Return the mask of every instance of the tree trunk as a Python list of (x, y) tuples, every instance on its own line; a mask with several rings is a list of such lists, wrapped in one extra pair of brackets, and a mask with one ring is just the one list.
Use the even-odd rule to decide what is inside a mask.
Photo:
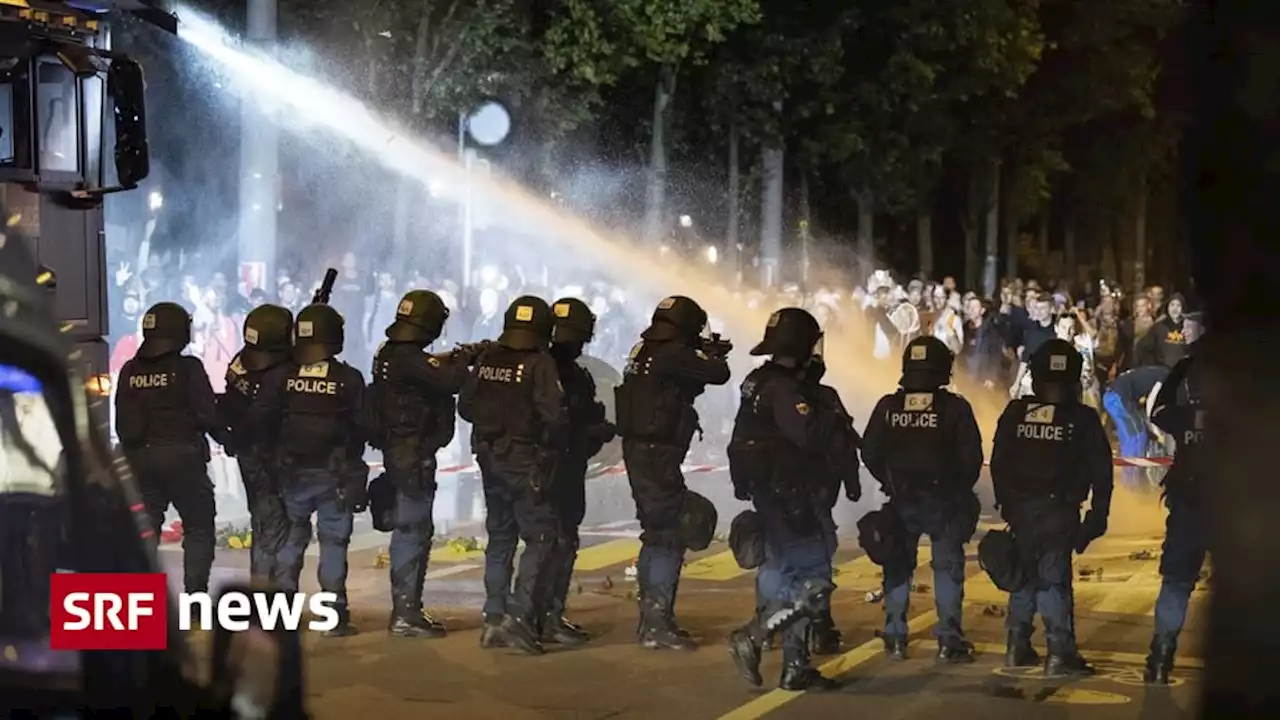
[(1050, 214), (1050, 206), (1046, 201), (1039, 214), (1037, 236), (1037, 252), (1042, 273), (1048, 270), (1049, 246)]
[(1019, 277), (1019, 236), (1018, 217), (1019, 213), (1018, 200), (1018, 166), (1011, 162), (1003, 166), (1003, 179), (1001, 191), (1001, 229), (1005, 245), (1005, 276), (1009, 278)]
[(1068, 210), (1063, 222), (1063, 273), (1066, 279), (1072, 283), (1076, 282), (1079, 275), (1077, 266), (1076, 233), (1075, 216), (1074, 211)]
[(965, 201), (960, 222), (965, 244), (964, 265), (965, 289), (976, 290), (981, 282), (981, 254), (979, 244), (979, 234), (981, 207), (980, 192), (980, 174), (975, 170), (970, 172), (966, 188)]
[(785, 154), (781, 147), (772, 148), (767, 147), (762, 150), (761, 203), (761, 243), (760, 247), (765, 286), (772, 286), (780, 281), (779, 274), (783, 227), (783, 209)]
[(870, 271), (876, 269), (876, 262), (874, 244), (874, 229), (875, 197), (873, 191), (868, 188), (855, 193), (855, 200), (858, 206), (857, 239), (857, 253), (859, 262), (866, 264)]
[(1149, 194), (1149, 186), (1146, 176), (1141, 179), (1135, 212), (1135, 253), (1133, 294), (1138, 296), (1146, 285), (1146, 259), (1147, 255), (1146, 240), (1146, 231)]
[[(396, 204), (394, 209), (392, 258), (399, 262), (404, 262), (408, 260), (410, 242), (408, 238), (412, 212), (414, 195), (423, 193), (425, 189), (418, 180), (402, 175), (397, 182)], [(429, 6), (422, 8), (416, 30), (414, 56), (412, 62), (410, 115), (414, 122), (422, 111), (425, 99), (425, 83), (427, 56), (427, 47), (430, 31)], [(425, 258), (416, 258), (419, 262)]]
[(918, 209), (916, 219), (918, 254), (918, 262), (920, 270), (926, 277), (933, 277), (932, 216), (928, 210)]
[(644, 229), (644, 240), (651, 245), (658, 245), (664, 237), (667, 227), (665, 199), (665, 192), (668, 172), (667, 161), (667, 131), (670, 126), (671, 109), (676, 86), (676, 69), (671, 66), (665, 66), (660, 69), (655, 87), (649, 164), (648, 169)]
[(727, 260), (736, 280), (741, 281), (741, 252), (739, 247), (740, 213), (740, 189), (741, 179), (739, 149), (740, 140), (737, 125), (732, 124), (729, 133), (729, 158), (727, 199), (728, 211), (726, 234), (727, 248), (726, 247)]
[(809, 174), (807, 168), (801, 167), (799, 193), (799, 233), (801, 245), (801, 277), (803, 286), (807, 292), (810, 273), (811, 212)]
[(985, 208), (986, 217), (985, 236), (985, 252), (982, 280), (985, 297), (996, 297), (998, 252), (999, 248), (1000, 191), (1001, 161), (996, 159), (991, 162), (989, 191)]

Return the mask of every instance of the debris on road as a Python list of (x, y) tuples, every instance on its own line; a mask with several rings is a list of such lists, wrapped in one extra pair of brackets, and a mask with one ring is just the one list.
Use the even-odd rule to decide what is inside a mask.
[(878, 603), (882, 601), (884, 596), (883, 590), (874, 590), (867, 592), (865, 597), (868, 604)]
[(998, 605), (992, 604), (988, 604), (983, 607), (982, 614), (989, 617), (1006, 617), (1006, 609)]
[(638, 569), (637, 562), (633, 560), (633, 563), (625, 568), (624, 574), (625, 578), (628, 582), (636, 582), (638, 575)]
[(1130, 554), (1128, 559), (1138, 561), (1147, 561), (1155, 559), (1157, 556), (1155, 552), (1149, 549), (1145, 549)]
[(374, 569), (381, 569), (386, 568), (390, 565), (389, 552), (388, 548), (381, 548), (375, 557), (373, 565)]

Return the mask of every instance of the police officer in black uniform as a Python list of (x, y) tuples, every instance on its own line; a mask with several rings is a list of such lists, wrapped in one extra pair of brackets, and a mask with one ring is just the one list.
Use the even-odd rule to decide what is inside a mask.
[(292, 350), (293, 316), (287, 308), (267, 304), (254, 309), (246, 316), (243, 329), (245, 345), (232, 360), (226, 375), (226, 391), (219, 399), (219, 408), (235, 439), (237, 458), (245, 488), (252, 529), (251, 574), (256, 580), (276, 585), (286, 582), (277, 558), (288, 536), (290, 524), (283, 505), (276, 427), (250, 427), (248, 420), (261, 388), (283, 384), (290, 369), (288, 364)]
[(981, 507), (973, 491), (984, 463), (980, 432), (968, 401), (944, 388), (950, 381), (954, 356), (942, 342), (930, 336), (915, 339), (905, 347), (899, 391), (878, 401), (863, 435), (862, 460), (891, 500), (886, 510), (898, 527), (900, 542), (884, 564), (885, 650), (893, 660), (906, 658), (910, 585), (917, 563), (919, 537), (926, 533), (931, 539), (935, 598), (939, 621), (934, 633), (939, 643), (938, 660), (960, 664), (973, 661), (971, 645), (965, 640), (961, 626), (965, 569), (964, 545), (974, 534)]
[(1174, 365), (1156, 397), (1151, 418), (1153, 423), (1176, 440), (1176, 449), (1172, 464), (1163, 481), (1166, 505), (1169, 510), (1160, 568), (1163, 579), (1154, 610), (1154, 633), (1144, 677), (1148, 683), (1168, 685), (1179, 635), (1185, 621), (1190, 598), (1206, 558), (1209, 533), (1206, 491), (1202, 480), (1205, 446), (1205, 424), (1206, 410), (1203, 403), (1201, 374), (1203, 366), (1194, 343), (1189, 354)]
[[(730, 635), (731, 654), (744, 677), (755, 686), (762, 684), (759, 668), (761, 646), (769, 633), (782, 631), (784, 663), (780, 686), (788, 691), (833, 685), (810, 664), (810, 627), (829, 616), (829, 599), (832, 589), (831, 545), (835, 543), (828, 482), (821, 470), (834, 443), (843, 443), (841, 425), (848, 427), (848, 415), (839, 413), (826, 396), (819, 401), (818, 384), (805, 380), (815, 347), (822, 336), (817, 320), (801, 308), (785, 308), (772, 314), (762, 341), (750, 351), (752, 355), (771, 355), (770, 361), (750, 373), (741, 386), (741, 399), (729, 452), (736, 498), (753, 501), (763, 529), (765, 556), (761, 571), (772, 574), (775, 596), (764, 598), (752, 622)], [(860, 497), (860, 490), (850, 488), (850, 498)]]
[(707, 323), (707, 313), (691, 298), (671, 295), (660, 302), (653, 314), (651, 324), (641, 335), (642, 341), (631, 349), (622, 384), (615, 389), (618, 431), (623, 440), (624, 461), (642, 529), (642, 547), (638, 561), (640, 615), (637, 640), (645, 647), (691, 650), (697, 646), (675, 621), (674, 607), (685, 548), (679, 524), (686, 487), (680, 467), (699, 424), (693, 401), (709, 385), (723, 385), (731, 378), (726, 356), (733, 346), (725, 341), (707, 343), (700, 337)]
[[(564, 396), (549, 349), (553, 334), (552, 310), (545, 301), (530, 295), (515, 298), (504, 315), (504, 329), (495, 346), (482, 350), (459, 396), (458, 411), (473, 426), (472, 443), (480, 467), (486, 500), (488, 544), (485, 551), (485, 627), (480, 643), (487, 648), (504, 641), (531, 655), (542, 654), (540, 623), (549, 609), (560, 524), (551, 495), (554, 467), (567, 430)], [(525, 542), (513, 594), (509, 570), (519, 539)]]
[(117, 432), (123, 450), (138, 479), (157, 538), (170, 502), (177, 508), (183, 523), (184, 582), (187, 592), (207, 592), (215, 545), (214, 521), (216, 510), (212, 483), (206, 471), (210, 456), (206, 434), (234, 455), (234, 443), (217, 410), (216, 399), (201, 361), (180, 353), (190, 342), (191, 316), (178, 304), (163, 302), (150, 307), (142, 320), (143, 342), (134, 358), (124, 365), (119, 378), (120, 387), (115, 400)]
[(320, 546), (318, 578), (321, 589), (338, 595), (339, 625), (326, 634), (339, 637), (355, 634), (347, 603), (347, 550), (353, 528), (354, 513), (363, 512), (367, 502), (368, 469), (362, 458), (369, 427), (364, 411), (365, 383), (361, 372), (335, 357), (342, 352), (344, 340), (343, 318), (337, 311), (325, 304), (311, 304), (297, 313), (293, 357), (284, 383), (273, 387), (263, 403), (263, 413), (277, 418), (284, 480), (284, 503), (291, 525), (289, 536), (278, 557), (287, 576), (284, 588), (296, 592), (312, 532), (311, 515), (317, 515), (316, 535)]
[(593, 339), (596, 318), (584, 301), (574, 298), (564, 298), (553, 303), (554, 337), (550, 352), (555, 361), (559, 379), (564, 391), (569, 427), (567, 442), (560, 450), (551, 492), (560, 523), (557, 558), (554, 566), (551, 605), (542, 626), (542, 640), (568, 645), (580, 644), (589, 638), (584, 630), (563, 617), (580, 540), (578, 531), (585, 514), (585, 477), (588, 463), (615, 434), (615, 428), (606, 418), (604, 405), (596, 398), (596, 387), (590, 372), (576, 361), (582, 356), (584, 346)]
[[(804, 374), (804, 379), (813, 397), (813, 406), (821, 412), (834, 414), (833, 430), (826, 439), (826, 451), (818, 456), (819, 461), (813, 471), (822, 483), (823, 492), (828, 504), (828, 513), (822, 518), (832, 524), (828, 534), (830, 555), (833, 562), (839, 546), (833, 516), (834, 509), (843, 488), (845, 497), (856, 503), (861, 499), (861, 486), (859, 450), (863, 441), (854, 426), (852, 417), (845, 407), (835, 388), (821, 383), (826, 371), (826, 364), (821, 351), (815, 351)], [(811, 649), (815, 655), (837, 655), (841, 650), (842, 636), (836, 626), (828, 602), (821, 616), (811, 624)]]
[(393, 607), (388, 632), (399, 637), (444, 637), (445, 627), (423, 614), (422, 597), (434, 530), (432, 513), (436, 487), (436, 452), (451, 441), (455, 432), (456, 395), (466, 377), (470, 357), (458, 353), (440, 356), (426, 354), (423, 349), (439, 337), (450, 312), (436, 293), (427, 290), (413, 290), (404, 295), (397, 308), (396, 319), (386, 330), (387, 341), (375, 353), (370, 391), (378, 430), (377, 445), (382, 448), (386, 475), (395, 488), (394, 528), (390, 544), (390, 573)]
[[(1044, 622), (1048, 656), (1044, 663), (1046, 676), (1089, 676), (1095, 671), (1079, 654), (1074, 636), (1071, 551), (1083, 552), (1088, 543), (1105, 533), (1113, 485), (1110, 443), (1096, 411), (1080, 403), (1081, 356), (1070, 343), (1055, 338), (1042, 345), (1030, 359), (1034, 395), (1009, 402), (998, 423), (990, 466), (996, 502), (1013, 533), (1015, 550), (1031, 577), (1021, 590), (1011, 594), (1006, 624), (1007, 638), (1006, 667), (1036, 666), (1040, 660), (1030, 643), (1033, 617), (1038, 610)], [(1092, 491), (1091, 508), (1082, 523), (1079, 508)]]

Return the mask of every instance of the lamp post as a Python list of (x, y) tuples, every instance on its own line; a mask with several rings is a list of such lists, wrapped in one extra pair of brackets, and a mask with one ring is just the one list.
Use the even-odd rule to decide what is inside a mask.
[(477, 157), (476, 151), (467, 147), (467, 138), (482, 147), (495, 147), (505, 140), (511, 129), (511, 118), (505, 107), (496, 101), (487, 101), (468, 113), (461, 113), (459, 119), (459, 159), (466, 171), (466, 185), (462, 213), (462, 240), (463, 248), (462, 271), (463, 289), (469, 288), (471, 284), (474, 226), (475, 222), (474, 201), (474, 173), (477, 168), (487, 177), (490, 170), (489, 161)]

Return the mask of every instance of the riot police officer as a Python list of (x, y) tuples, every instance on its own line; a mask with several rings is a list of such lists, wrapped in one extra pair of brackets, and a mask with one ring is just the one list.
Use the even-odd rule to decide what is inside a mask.
[[(1033, 395), (1010, 402), (998, 422), (990, 467), (996, 501), (1013, 534), (1015, 551), (1030, 576), (1021, 589), (1011, 594), (1006, 622), (1007, 636), (1006, 666), (1036, 666), (1040, 661), (1030, 642), (1033, 617), (1038, 610), (1044, 623), (1048, 655), (1044, 665), (1046, 676), (1089, 676), (1095, 671), (1078, 653), (1074, 633), (1071, 556), (1105, 533), (1113, 484), (1110, 445), (1097, 412), (1080, 402), (1081, 356), (1070, 343), (1056, 339), (1046, 342), (1030, 359)], [(1080, 507), (1092, 490), (1091, 508), (1081, 523)]]
[(293, 358), (283, 383), (275, 386), (263, 403), (263, 413), (278, 419), (285, 507), (291, 526), (287, 542), (278, 557), (286, 575), (285, 589), (296, 591), (312, 534), (311, 515), (317, 518), (316, 534), (320, 548), (317, 579), (322, 590), (338, 595), (339, 625), (327, 634), (338, 637), (356, 634), (347, 603), (347, 550), (353, 528), (354, 514), (366, 509), (368, 470), (362, 458), (369, 424), (364, 415), (365, 383), (361, 372), (335, 357), (343, 351), (345, 321), (337, 311), (325, 304), (311, 304), (297, 314)]
[(906, 657), (910, 584), (917, 564), (919, 536), (926, 533), (931, 539), (938, 624), (934, 632), (939, 644), (938, 660), (960, 664), (973, 661), (971, 645), (965, 640), (961, 626), (965, 569), (964, 545), (975, 531), (980, 509), (974, 490), (984, 463), (980, 432), (968, 401), (944, 388), (950, 381), (954, 356), (942, 342), (930, 336), (914, 339), (903, 351), (903, 373), (898, 391), (879, 400), (863, 433), (862, 458), (869, 472), (879, 481), (891, 501), (884, 512), (896, 526), (897, 541), (884, 566), (885, 649), (890, 658), (900, 660)]
[(1146, 683), (1168, 684), (1180, 632), (1185, 621), (1191, 593), (1194, 589), (1206, 557), (1209, 533), (1202, 465), (1205, 448), (1205, 416), (1199, 374), (1203, 366), (1194, 344), (1189, 354), (1174, 365), (1157, 395), (1152, 414), (1152, 422), (1175, 439), (1177, 443), (1172, 465), (1162, 482), (1165, 489), (1165, 503), (1169, 511), (1160, 568), (1163, 577), (1154, 612), (1154, 632), (1145, 671)]
[(190, 342), (191, 316), (178, 304), (163, 302), (150, 307), (142, 320), (143, 342), (134, 358), (125, 364), (119, 376), (120, 386), (115, 401), (117, 431), (123, 450), (138, 479), (157, 538), (170, 502), (176, 507), (183, 522), (184, 582), (187, 592), (207, 592), (215, 547), (214, 519), (216, 511), (213, 487), (206, 470), (210, 457), (206, 434), (234, 455), (234, 444), (217, 411), (216, 399), (203, 366), (198, 359), (180, 354)]
[(733, 346), (726, 341), (706, 342), (701, 335), (707, 323), (707, 313), (691, 298), (673, 295), (659, 302), (650, 325), (630, 352), (622, 384), (615, 389), (618, 431), (623, 440), (624, 461), (642, 529), (642, 547), (638, 561), (640, 615), (637, 640), (645, 647), (690, 650), (697, 646), (675, 621), (674, 607), (685, 548), (680, 522), (686, 487), (680, 467), (699, 424), (693, 401), (709, 385), (724, 385), (731, 376), (726, 357)]
[[(770, 360), (749, 374), (741, 386), (741, 401), (728, 454), (736, 498), (753, 501), (763, 532), (765, 556), (760, 572), (772, 574), (771, 589), (760, 583), (757, 588), (775, 593), (761, 600), (754, 619), (729, 637), (731, 654), (744, 677), (754, 685), (761, 685), (759, 667), (761, 646), (769, 633), (782, 631), (784, 663), (780, 686), (788, 691), (833, 686), (810, 663), (810, 627), (829, 616), (829, 599), (832, 589), (831, 546), (835, 543), (828, 484), (822, 470), (833, 444), (846, 442), (850, 419), (836, 410), (827, 397), (818, 398), (817, 383), (805, 381), (821, 331), (815, 317), (801, 308), (785, 308), (772, 314), (762, 341), (751, 350), (752, 355), (771, 355)], [(861, 494), (855, 481), (847, 494), (856, 499)], [(840, 451), (847, 458), (849, 447)]]
[(588, 636), (584, 630), (563, 617), (580, 540), (578, 531), (585, 514), (585, 477), (588, 463), (615, 434), (615, 427), (606, 419), (604, 405), (596, 398), (596, 387), (590, 372), (576, 361), (583, 355), (583, 347), (593, 339), (596, 317), (581, 299), (564, 298), (553, 303), (554, 334), (551, 352), (565, 396), (568, 425), (567, 443), (560, 449), (550, 495), (560, 521), (560, 534), (552, 584), (551, 604), (542, 626), (542, 640), (569, 645), (581, 644)]
[(245, 488), (252, 529), (251, 574), (255, 579), (275, 585), (283, 583), (278, 555), (288, 536), (290, 526), (283, 504), (275, 427), (251, 427), (248, 422), (261, 387), (278, 385), (284, 382), (292, 349), (293, 315), (287, 308), (269, 304), (257, 307), (246, 316), (243, 329), (245, 345), (232, 360), (226, 375), (226, 393), (219, 398), (219, 408), (235, 439), (237, 458)]
[[(458, 412), (473, 426), (472, 443), (481, 470), (486, 502), (488, 544), (485, 550), (485, 628), (481, 638), (481, 646), (490, 647), (505, 642), (533, 655), (543, 654), (540, 624), (550, 605), (551, 582), (560, 527), (550, 493), (556, 460), (566, 432), (563, 394), (549, 349), (553, 334), (552, 310), (544, 300), (531, 296), (516, 297), (504, 315), (504, 329), (495, 346), (482, 350), (459, 395)], [(512, 593), (510, 568), (518, 541), (525, 543)]]
[[(853, 420), (834, 387), (820, 383), (826, 372), (825, 360), (821, 351), (815, 351), (803, 377), (813, 396), (813, 405), (822, 412), (834, 414), (833, 430), (826, 439), (826, 452), (819, 456), (821, 460), (814, 469), (815, 476), (819, 478), (828, 504), (828, 514), (823, 518), (832, 520), (829, 535), (829, 554), (833, 562), (839, 544), (832, 515), (842, 490), (851, 503), (861, 500), (861, 485), (859, 451), (863, 440), (853, 425)], [(811, 647), (814, 654), (825, 655), (838, 654), (841, 650), (842, 637), (833, 620), (828, 602), (823, 613), (811, 625)]]
[(439, 296), (429, 290), (411, 290), (400, 300), (394, 322), (386, 328), (387, 341), (378, 350), (373, 361), (371, 391), (378, 437), (376, 443), (382, 450), (387, 478), (395, 488), (394, 525), (389, 550), (393, 609), (388, 630), (391, 635), (403, 637), (444, 637), (445, 628), (422, 613), (422, 596), (434, 529), (432, 512), (436, 488), (436, 452), (451, 441), (455, 430), (456, 396), (465, 378), (470, 357), (457, 354), (438, 356), (424, 354), (423, 349), (438, 338), (450, 313)]

